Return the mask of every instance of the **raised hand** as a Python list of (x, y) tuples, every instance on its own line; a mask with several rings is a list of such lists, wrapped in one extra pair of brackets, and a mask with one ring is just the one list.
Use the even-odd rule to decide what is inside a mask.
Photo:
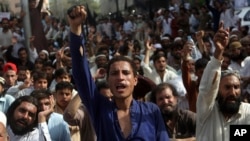
[(54, 103), (54, 97), (52, 96), (50, 96), (50, 106), (51, 104), (50, 108), (43, 111), (39, 112), (38, 117), (38, 121), (39, 123), (46, 122), (47, 117), (54, 111), (54, 107), (55, 103), (54, 105), (55, 101)]
[(99, 79), (101, 79), (105, 77), (106, 75), (106, 69), (102, 68), (101, 68), (97, 69), (97, 70), (94, 76), (94, 80)]
[(185, 60), (189, 59), (191, 53), (194, 48), (193, 47), (193, 43), (187, 42), (186, 42), (183, 47), (182, 52), (181, 50), (182, 56), (182, 58)]
[(101, 43), (103, 39), (103, 35), (102, 37), (101, 33), (97, 33), (96, 36), (96, 41), (97, 43)]
[(152, 50), (153, 50), (153, 45), (150, 40), (147, 40), (146, 43), (146, 50), (149, 50), (147, 51)]
[(56, 57), (57, 61), (61, 61), (63, 59), (64, 55), (64, 51), (65, 47), (63, 47), (56, 52)]
[(133, 51), (134, 49), (134, 45), (133, 41), (128, 41), (128, 47), (130, 51)]
[(224, 26), (223, 22), (221, 22), (218, 30), (215, 35), (213, 40), (215, 45), (216, 49), (223, 50), (226, 48), (229, 42), (229, 30), (224, 28)]
[(214, 57), (220, 60), (224, 59), (223, 58), (223, 53), (229, 42), (229, 29), (225, 29), (224, 26), (223, 22), (221, 22), (218, 30), (214, 36), (214, 40), (213, 38), (214, 44), (216, 49), (215, 50)]
[(87, 13), (84, 6), (80, 5), (76, 6), (75, 6), (69, 9), (68, 12), (68, 19), (70, 27), (72, 32), (78, 35), (80, 35), (82, 31), (81, 28), (82, 23), (84, 22), (87, 16)]
[(196, 39), (199, 40), (200, 39), (201, 40), (203, 38), (204, 34), (205, 34), (203, 30), (201, 30), (197, 32), (196, 35)]

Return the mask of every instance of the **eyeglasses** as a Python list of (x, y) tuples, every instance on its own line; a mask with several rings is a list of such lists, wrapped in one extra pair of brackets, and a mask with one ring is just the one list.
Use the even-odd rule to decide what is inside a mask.
[(225, 77), (226, 76), (233, 75), (237, 77), (239, 79), (240, 79), (240, 75), (238, 71), (236, 70), (225, 70), (221, 71), (221, 78)]

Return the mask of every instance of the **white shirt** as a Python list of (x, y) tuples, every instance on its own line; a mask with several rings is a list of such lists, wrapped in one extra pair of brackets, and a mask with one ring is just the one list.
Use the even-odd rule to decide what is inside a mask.
[(107, 23), (103, 23), (102, 26), (103, 33), (104, 31), (105, 33), (110, 39), (112, 36), (112, 23), (108, 22)]
[(229, 28), (229, 27), (233, 26), (233, 20), (232, 16), (233, 18), (233, 13), (231, 8), (226, 9), (225, 11), (221, 12), (220, 17), (220, 21), (223, 21), (224, 22), (224, 26), (225, 28)]
[(12, 130), (9, 125), (7, 128), (7, 129), (10, 139), (10, 141), (51, 141), (51, 139), (48, 129), (47, 123), (45, 122), (38, 124), (38, 128), (36, 128), (32, 131), (27, 133), (24, 135), (15, 135), (12, 131)]
[(238, 62), (232, 61), (231, 62), (229, 66), (229, 69), (239, 71), (237, 72), (241, 72), (241, 71), (245, 64), (244, 65), (244, 61), (241, 62), (241, 64), (236, 63)]
[(164, 19), (162, 23), (163, 29), (163, 35), (167, 34), (172, 35), (171, 27), (171, 23), (172, 19), (170, 18), (166, 18), (168, 19)]
[(205, 69), (202, 77), (199, 89), (199, 94), (197, 100), (197, 107), (196, 136), (196, 140), (199, 141), (229, 141), (230, 133), (230, 125), (235, 124), (237, 125), (242, 124), (250, 124), (250, 104), (245, 103), (241, 103), (241, 105), (238, 113), (236, 114), (228, 120), (226, 121), (223, 116), (219, 109), (218, 103), (216, 101), (217, 94), (218, 92), (221, 74), (221, 64), (222, 62), (218, 60), (213, 57)]
[(6, 92), (8, 94), (14, 97), (16, 96), (14, 95), (16, 95), (18, 91), (20, 91), (19, 87), (24, 84), (23, 83), (22, 81), (17, 81), (16, 85), (14, 85), (9, 88), (8, 89)]
[(144, 63), (142, 63), (142, 67), (144, 72), (144, 76), (147, 77), (157, 84), (157, 85), (163, 82), (168, 82), (168, 80), (171, 80), (177, 77), (177, 74), (169, 70), (165, 69), (165, 73), (163, 77), (163, 80), (161, 80), (161, 78), (158, 73), (157, 73), (155, 69), (150, 68), (150, 66)]
[(133, 23), (129, 20), (125, 22), (124, 21), (123, 27), (123, 31), (124, 29), (125, 33), (130, 34), (132, 31), (133, 33), (134, 26), (133, 28)]
[[(4, 29), (0, 28), (0, 49), (2, 46), (6, 46), (4, 47), (9, 46), (12, 44), (12, 37), (13, 35), (10, 29), (5, 33), (4, 34), (2, 30)], [(2, 57), (2, 50), (0, 53), (0, 57)]]
[(33, 85), (27, 88), (25, 88), (21, 90), (16, 93), (14, 94), (16, 95), (12, 95), (16, 98), (18, 98), (22, 96), (26, 96), (29, 95), (35, 90)]
[(243, 66), (240, 72), (240, 75), (243, 77), (250, 77), (250, 70), (249, 72), (250, 68), (250, 56), (249, 56), (245, 58), (243, 62), (244, 66), (244, 68)]

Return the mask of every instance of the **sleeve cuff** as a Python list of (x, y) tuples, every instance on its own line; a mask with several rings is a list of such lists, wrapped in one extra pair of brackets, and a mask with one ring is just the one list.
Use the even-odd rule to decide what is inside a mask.
[(39, 131), (40, 133), (39, 134), (45, 138), (45, 141), (51, 141), (50, 132), (49, 134), (48, 126), (46, 122), (43, 122), (38, 124)]
[(212, 57), (211, 60), (212, 63), (213, 61), (213, 64), (217, 66), (221, 66), (222, 62), (223, 62), (223, 60), (219, 60), (214, 57)]

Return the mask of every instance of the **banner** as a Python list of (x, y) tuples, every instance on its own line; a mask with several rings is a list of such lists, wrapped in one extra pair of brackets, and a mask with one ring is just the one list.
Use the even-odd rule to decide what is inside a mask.
[(10, 12), (0, 12), (0, 20), (1, 22), (3, 18), (7, 18), (10, 19)]

